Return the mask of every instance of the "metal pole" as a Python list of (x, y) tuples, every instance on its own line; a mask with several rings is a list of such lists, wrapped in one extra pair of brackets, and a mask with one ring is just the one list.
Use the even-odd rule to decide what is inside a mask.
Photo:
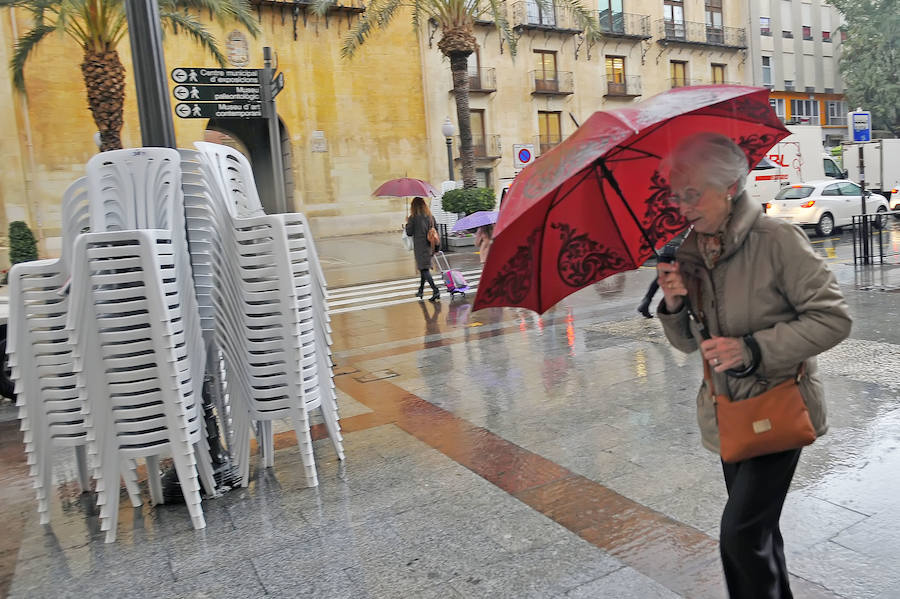
[(858, 144), (858, 164), (860, 180), (861, 194), (861, 205), (862, 215), (861, 240), (862, 260), (863, 264), (870, 264), (870, 255), (868, 227), (868, 219), (866, 215), (865, 175), (864, 172), (864, 159), (863, 144)]
[(447, 156), (448, 158), (448, 181), (454, 181), (453, 161), (452, 156), (452, 137), (446, 137)]
[(276, 213), (284, 213), (288, 212), (284, 176), (284, 171), (279, 120), (272, 88), (274, 77), (273, 57), (271, 47), (263, 47), (264, 66), (262, 70), (261, 93), (263, 104), (264, 113), (268, 122), (269, 143), (275, 204)]
[(125, 5), (131, 49), (141, 132), (143, 146), (176, 148), (176, 142), (169, 96), (168, 81), (162, 45), (160, 19), (158, 3), (154, 0), (125, 0)]

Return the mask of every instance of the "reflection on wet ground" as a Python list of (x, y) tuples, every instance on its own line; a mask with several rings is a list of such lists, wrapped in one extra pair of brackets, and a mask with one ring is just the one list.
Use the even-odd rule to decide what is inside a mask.
[[(251, 486), (204, 503), (209, 527), (196, 533), (178, 505), (121, 509), (119, 542), (104, 546), (90, 502), (65, 485), (59, 488), (49, 528), (38, 526), (30, 496), (11, 505), (6, 488), (2, 510), (10, 525), (2, 550), (16, 568), (9, 591), (16, 597), (60, 596), (521, 597), (724, 597), (715, 542), (725, 491), (717, 458), (700, 447), (693, 402), (700, 379), (698, 357), (682, 355), (667, 345), (656, 320), (640, 318), (634, 310), (655, 272), (644, 268), (581, 291), (543, 316), (512, 309), (471, 312), (469, 301), (424, 302), (336, 315), (333, 319), (338, 390), (348, 460), (338, 463), (319, 425), (314, 425), (321, 486), (305, 489), (299, 454), (289, 431), (279, 433), (274, 469), (253, 471)], [(795, 597), (891, 597), (900, 588), (899, 531), (893, 524), (900, 501), (900, 369), (897, 295), (863, 288), (856, 282), (866, 275), (889, 284), (896, 275), (892, 267), (864, 270), (847, 266), (846, 245), (830, 239), (818, 246), (836, 251), (832, 263), (856, 318), (851, 339), (822, 356), (819, 369), (827, 390), (831, 431), (805, 451), (784, 511), (783, 526)], [(25, 481), (16, 443), (1, 446), (4, 481)], [(70, 481), (74, 471), (63, 466), (56, 478)], [(397, 377), (366, 376), (388, 370)]]

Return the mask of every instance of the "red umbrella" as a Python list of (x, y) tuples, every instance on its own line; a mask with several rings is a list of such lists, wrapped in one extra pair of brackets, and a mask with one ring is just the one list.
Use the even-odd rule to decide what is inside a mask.
[(745, 150), (750, 164), (755, 166), (769, 148), (789, 134), (768, 104), (768, 89), (741, 86), (716, 85), (676, 88), (626, 108), (595, 113), (564, 142), (541, 157), (517, 176), (503, 204), (473, 309), (497, 306), (520, 306), (542, 313), (569, 294), (613, 274), (639, 267), (661, 246), (685, 228), (686, 223), (668, 199), (670, 193), (667, 179), (659, 172), (660, 163), (682, 139), (697, 132), (712, 131), (728, 135)]
[(439, 197), (440, 193), (430, 184), (422, 180), (411, 178), (401, 178), (390, 180), (382, 184), (372, 195), (382, 197), (409, 197), (418, 196), (425, 197), (429, 196), (434, 197)]

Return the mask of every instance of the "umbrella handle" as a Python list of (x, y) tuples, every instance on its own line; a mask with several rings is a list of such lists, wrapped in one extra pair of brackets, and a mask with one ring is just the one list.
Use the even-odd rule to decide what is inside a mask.
[[(704, 340), (710, 339), (711, 337), (705, 324), (697, 315), (693, 309), (688, 297), (684, 296), (684, 305), (691, 320), (693, 320)], [(734, 378), (745, 378), (753, 374), (756, 369), (756, 365), (752, 364), (744, 369), (729, 369), (724, 372)], [(758, 362), (759, 347), (751, 348), (754, 354), (754, 363)]]

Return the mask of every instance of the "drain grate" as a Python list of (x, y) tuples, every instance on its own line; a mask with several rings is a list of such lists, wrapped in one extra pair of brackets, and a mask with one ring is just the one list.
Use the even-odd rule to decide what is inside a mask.
[(366, 383), (391, 378), (399, 376), (399, 374), (392, 370), (388, 369), (374, 371), (358, 377), (354, 377), (355, 380), (361, 383)]

